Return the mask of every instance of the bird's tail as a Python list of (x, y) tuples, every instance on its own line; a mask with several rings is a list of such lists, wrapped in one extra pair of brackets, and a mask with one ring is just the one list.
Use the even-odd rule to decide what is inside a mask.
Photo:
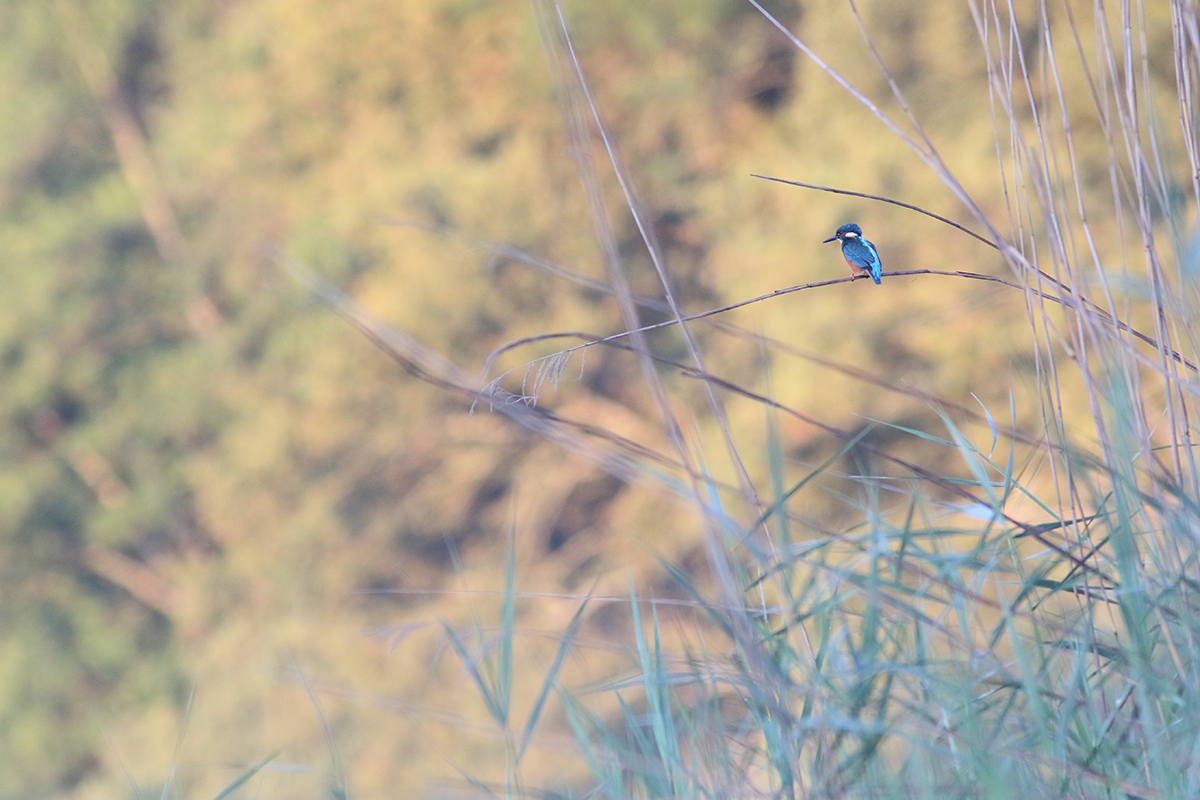
[(876, 285), (881, 285), (881, 270), (872, 270), (870, 273), (871, 278)]

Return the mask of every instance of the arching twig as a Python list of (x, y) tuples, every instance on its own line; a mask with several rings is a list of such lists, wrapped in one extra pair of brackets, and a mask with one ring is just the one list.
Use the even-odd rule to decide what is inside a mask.
[(935, 219), (952, 226), (993, 248), (999, 250), (999, 246), (993, 242), (958, 223), (917, 206), (893, 199), (881, 196), (823, 186), (752, 173), (751, 177), (837, 194), (859, 197), (895, 205), (912, 210)]
[[(1158, 350), (1169, 354), (1172, 359), (1194, 372), (1198, 371), (1196, 366), (1174, 350), (1161, 346), (1157, 340), (1145, 334), (1112, 315), (1093, 301), (1075, 292), (1068, 286), (1042, 270), (1029, 266), (1030, 271), (1082, 303), (1087, 310), (1098, 315), (1103, 321), (1121, 331), (1126, 332)], [(940, 221), (957, 229), (1000, 252), (1005, 252), (1004, 248), (956, 222), (917, 206), (887, 197), (761, 175), (751, 173), (751, 177), (837, 194), (859, 197), (886, 203), (912, 210)], [(1019, 285), (997, 277), (965, 272), (942, 272), (930, 270), (917, 270), (884, 274), (891, 275), (932, 274), (955, 275), (997, 282), (1019, 289), (1024, 288)], [(1035, 290), (1031, 290), (1040, 297), (1068, 308), (1075, 308), (1076, 303)], [(789, 292), (805, 287), (793, 287)]]
[[(615, 341), (630, 336), (673, 326), (680, 323), (703, 319), (776, 297), (803, 290), (850, 282), (868, 276), (856, 275), (793, 286), (717, 308), (615, 334), (572, 347), (554, 354), (558, 357), (599, 344)], [(938, 275), (964, 278), (996, 283), (1024, 291), (1025, 287), (1001, 277), (963, 271), (944, 271), (924, 269), (883, 272), (884, 277), (899, 277), (917, 275)], [(491, 352), (485, 362), (482, 374), (487, 375), (498, 358), (513, 349), (529, 344), (577, 334), (571, 333), (551, 333), (531, 336), (513, 341)], [(1162, 350), (1157, 341), (1113, 317), (1090, 301), (1085, 300), (1093, 312), (1106, 322), (1157, 349)], [(1031, 288), (1031, 293), (1051, 302), (1066, 306), (1071, 305), (1059, 297)], [(1195, 365), (1174, 350), (1169, 350), (1170, 355), (1178, 362), (1194, 372), (1200, 371)]]

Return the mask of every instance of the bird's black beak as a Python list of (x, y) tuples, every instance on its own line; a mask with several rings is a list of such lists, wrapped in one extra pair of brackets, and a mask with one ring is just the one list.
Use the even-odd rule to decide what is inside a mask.
[(838, 236), (834, 236), (829, 238), (823, 241), (822, 243), (827, 243), (832, 242), (838, 240)]

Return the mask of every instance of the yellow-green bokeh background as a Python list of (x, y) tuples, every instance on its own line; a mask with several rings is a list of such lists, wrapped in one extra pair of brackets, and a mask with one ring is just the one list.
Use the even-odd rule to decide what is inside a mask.
[[(581, 592), (672, 594), (654, 553), (700, 568), (703, 558), (698, 520), (654, 494), (626, 488), (591, 465), (408, 375), (313, 302), (262, 254), (269, 244), (309, 264), (376, 314), (475, 372), (492, 350), (518, 337), (553, 331), (617, 332), (621, 325), (614, 301), (480, 248), (498, 241), (596, 279), (607, 277), (555, 89), (531, 4), (523, 0), (310, 0), (7, 2), (0, 7), (0, 287), (0, 408), (7, 432), (0, 472), (3, 623), (0, 642), (0, 797), (113, 798), (155, 792), (173, 774), (189, 797), (213, 796), (246, 765), (280, 749), (280, 765), (251, 784), (262, 799), (315, 793), (328, 784), (332, 757), (304, 679), (318, 690), (350, 786), (357, 798), (430, 796), (467, 774), (502, 782), (505, 750), (439, 625), (495, 622), (506, 537), (515, 536), (520, 590), (564, 596), (520, 601), (515, 712), (523, 720)], [(873, 115), (799, 53), (751, 7), (733, 0), (565, 3), (566, 17), (598, 110), (654, 224), (685, 308), (694, 311), (845, 274), (836, 246), (820, 244), (842, 222), (859, 221), (891, 269), (961, 270), (1012, 277), (995, 251), (935, 221), (892, 206), (754, 180), (755, 172), (893, 197), (978, 227), (941, 181)], [(1040, 392), (1024, 296), (998, 284), (926, 276), (841, 284), (773, 299), (727, 315), (744, 328), (950, 401), (983, 405), (1027, 430), (1041, 430)], [(996, 124), (977, 29), (966, 2), (859, 2), (866, 27), (942, 157), (985, 214), (1008, 233)], [(942, 434), (932, 405), (699, 325), (695, 328), (712, 372), (848, 431), (878, 419)], [(665, 451), (661, 422), (631, 355), (597, 351), (541, 397), (542, 405)], [(888, 114), (900, 115), (846, 2), (774, 2), (770, 10)], [(594, 615), (563, 682), (575, 686), (629, 668), (628, 608), (615, 602)], [(659, 295), (657, 277), (602, 150), (592, 150), (624, 265), (635, 290)], [(529, 785), (564, 786), (583, 774), (553, 703), (522, 775)], [(662, 378), (719, 478), (735, 479), (697, 383), (666, 368)], [(727, 397), (731, 435), (752, 478), (768, 487), (766, 412), (759, 404)], [(833, 475), (795, 510), (834, 529), (855, 520), (863, 484)], [(1102, 216), (1109, 182), (1099, 123), (1075, 128), (1082, 191)], [(781, 418), (780, 443), (793, 479), (839, 446), (815, 427)], [(153, 166), (153, 185), (140, 185), (113, 145), (111, 98), (122, 97)], [(1146, 6), (1155, 91), (1173, 92), (1167, 10)], [(166, 199), (186, 247), (167, 264), (147, 228), (146, 197)], [(951, 452), (882, 435), (878, 442), (943, 475), (963, 471)], [(1065, 95), (1084, 119), (1090, 106), (1082, 71), (1066, 69)], [(1114, 266), (1127, 258), (1118, 231), (1100, 226), (1097, 243)], [(1038, 61), (1035, 9), (1020, 7), (1028, 64)], [(543, 345), (505, 356), (514, 382)], [(1087, 408), (1071, 408), (1073, 377), (1064, 373), (1065, 416), (1087, 426)], [(108, 64), (118, 81), (111, 97), (89, 82)], [(652, 339), (668, 356), (685, 357), (678, 336)], [(985, 443), (987, 427), (961, 420)], [(1163, 125), (1168, 150), (1179, 135)]]

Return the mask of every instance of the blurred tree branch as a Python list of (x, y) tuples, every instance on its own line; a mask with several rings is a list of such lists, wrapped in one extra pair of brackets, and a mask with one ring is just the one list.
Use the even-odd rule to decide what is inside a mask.
[[(137, 199), (143, 219), (153, 239), (160, 258), (170, 266), (180, 266), (186, 258), (188, 245), (174, 207), (157, 171), (148, 141), (121, 92), (117, 76), (107, 56), (89, 41), (86, 33), (88, 25), (81, 9), (70, 0), (58, 0), (56, 6), (65, 36), (66, 47), (77, 65), (84, 83), (96, 102), (113, 142), (123, 176)], [(185, 315), (193, 330), (202, 338), (209, 337), (220, 323), (221, 314), (209, 297), (202, 293), (196, 293), (186, 304)]]

